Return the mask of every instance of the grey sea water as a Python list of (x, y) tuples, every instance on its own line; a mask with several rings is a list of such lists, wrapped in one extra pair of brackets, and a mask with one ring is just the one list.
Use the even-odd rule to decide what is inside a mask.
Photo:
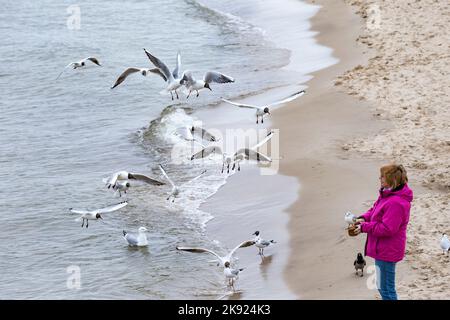
[[(214, 107), (222, 97), (232, 98), (254, 94), (272, 88), (301, 83), (307, 79), (306, 73), (332, 64), (328, 51), (317, 49), (308, 30), (308, 19), (317, 10), (297, 1), (286, 1), (285, 13), (294, 7), (300, 14), (291, 19), (303, 32), (293, 29), (291, 38), (274, 37), (279, 30), (269, 27), (288, 22), (282, 15), (283, 5), (275, 12), (271, 10), (277, 1), (233, 1), (232, 7), (220, 1), (150, 0), (76, 1), (80, 14), (80, 29), (68, 29), (67, 20), (72, 15), (67, 10), (73, 3), (66, 1), (15, 2), (2, 0), (0, 15), (0, 170), (2, 185), (0, 189), (0, 299), (157, 299), (216, 298), (223, 293), (221, 273), (196, 254), (181, 258), (174, 248), (181, 243), (209, 243), (204, 233), (205, 224), (215, 213), (198, 211), (199, 206), (227, 181), (212, 164), (202, 179), (196, 180), (175, 204), (169, 205), (165, 199), (170, 190), (168, 186), (156, 187), (134, 184), (127, 197), (120, 198), (104, 188), (102, 178), (118, 170), (140, 171), (163, 181), (156, 164), (163, 163), (171, 177), (179, 183), (187, 182), (205, 168), (190, 164), (176, 165), (170, 162), (172, 146), (181, 141), (170, 133), (179, 126), (192, 124), (196, 110)], [(109, 88), (126, 67), (151, 67), (143, 49), (147, 49), (173, 68), (177, 51), (181, 51), (183, 69), (191, 69), (200, 78), (206, 70), (217, 70), (234, 77), (237, 83), (212, 86), (213, 92), (201, 92), (199, 97), (172, 101), (169, 95), (160, 94), (165, 85), (158, 76), (133, 75), (113, 91)], [(104, 221), (91, 222), (89, 228), (82, 229), (68, 208), (96, 208), (124, 200), (129, 199), (129, 205), (120, 211), (104, 215)], [(134, 232), (141, 224), (149, 229), (149, 247), (145, 249), (129, 249), (121, 236), (124, 229)], [(88, 56), (96, 56), (103, 67), (92, 65), (83, 70), (66, 70), (59, 79), (54, 80), (67, 64)], [(285, 69), (293, 57), (290, 46), (282, 46), (290, 40), (295, 48), (304, 47), (302, 68)], [(80, 289), (73, 288), (72, 271), (80, 270)], [(186, 277), (186, 270), (198, 272), (198, 277)], [(223, 249), (221, 243), (212, 243), (212, 248)]]

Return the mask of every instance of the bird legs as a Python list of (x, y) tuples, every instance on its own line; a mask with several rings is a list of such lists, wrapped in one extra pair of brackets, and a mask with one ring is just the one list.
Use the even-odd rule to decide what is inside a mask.
[[(230, 164), (227, 164), (227, 173), (229, 173), (230, 169)], [(223, 174), (224, 170), (225, 162), (223, 162), (222, 169), (221, 173), (222, 172)]]
[[(170, 92), (172, 101), (174, 100), (173, 94), (171, 90)], [(176, 95), (177, 99), (179, 99), (179, 96), (176, 90), (173, 91), (177, 94)]]
[(82, 219), (82, 225), (81, 226), (83, 229), (84, 225), (85, 219), (86, 221), (86, 228), (88, 228), (88, 221), (90, 220), (83, 218)]

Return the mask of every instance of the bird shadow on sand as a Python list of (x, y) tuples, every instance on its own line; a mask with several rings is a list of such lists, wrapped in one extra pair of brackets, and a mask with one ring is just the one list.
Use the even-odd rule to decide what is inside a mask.
[(262, 277), (266, 280), (268, 279), (268, 270), (273, 260), (274, 256), (274, 254), (272, 254), (267, 256), (261, 257), (261, 261), (259, 265), (260, 272)]

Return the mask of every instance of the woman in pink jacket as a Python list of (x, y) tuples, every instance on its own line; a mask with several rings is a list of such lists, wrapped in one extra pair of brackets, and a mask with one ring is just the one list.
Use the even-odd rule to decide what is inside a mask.
[(367, 239), (365, 247), (365, 255), (375, 259), (377, 278), (377, 286), (383, 300), (397, 300), (397, 296), (395, 288), (395, 264), (403, 259), (405, 253), (407, 225), (409, 221), (411, 202), (413, 198), (413, 193), (407, 184), (408, 180), (406, 171), (402, 165), (387, 165), (380, 168), (380, 183), (381, 187), (378, 199), (370, 209), (356, 220), (357, 227), (356, 234), (363, 233), (367, 233)]

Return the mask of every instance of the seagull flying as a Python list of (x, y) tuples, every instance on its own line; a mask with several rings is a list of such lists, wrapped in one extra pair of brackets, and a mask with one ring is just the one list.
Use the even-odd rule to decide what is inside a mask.
[(79, 210), (71, 208), (69, 209), (72, 213), (76, 213), (82, 215), (76, 220), (82, 219), (82, 223), (81, 227), (85, 226), (84, 225), (85, 219), (86, 221), (86, 228), (88, 228), (88, 221), (91, 220), (103, 219), (100, 214), (112, 212), (120, 209), (124, 207), (129, 203), (125, 201), (112, 205), (108, 206), (104, 208), (93, 210)]
[(209, 85), (213, 82), (218, 83), (228, 83), (236, 81), (233, 78), (218, 72), (213, 71), (209, 71), (204, 74), (203, 80), (196, 80), (192, 75), (192, 71), (185, 71), (182, 78), (182, 84), (184, 84), (189, 92), (187, 97), (188, 99), (192, 91), (196, 91), (198, 97), (200, 92), (198, 91), (206, 88), (212, 91)]
[(170, 200), (171, 197), (173, 197), (172, 202), (176, 201), (175, 200), (175, 198), (177, 198), (182, 190), (183, 189), (184, 189), (186, 185), (198, 179), (205, 173), (206, 173), (206, 170), (202, 171), (201, 174), (187, 182), (180, 186), (175, 185), (175, 184), (170, 177), (169, 177), (164, 169), (160, 163), (159, 167), (162, 173), (172, 186), (172, 190), (170, 194), (167, 198), (166, 200)]
[(58, 76), (56, 79), (57, 80), (67, 68), (71, 67), (74, 69), (81, 68), (86, 66), (86, 62), (89, 61), (99, 66), (101, 66), (97, 58), (93, 57), (89, 57), (87, 58), (86, 58), (76, 62), (72, 62), (68, 64)]
[(105, 183), (108, 189), (112, 187), (116, 189), (116, 185), (119, 180), (136, 180), (144, 182), (153, 185), (164, 185), (165, 183), (159, 181), (151, 178), (145, 175), (137, 173), (132, 173), (125, 171), (120, 171), (115, 173), (111, 176), (103, 180)]
[(190, 252), (197, 253), (208, 253), (214, 255), (218, 260), (218, 266), (220, 266), (224, 267), (226, 263), (230, 263), (233, 256), (237, 250), (237, 249), (251, 246), (255, 244), (255, 241), (249, 240), (248, 240), (241, 243), (234, 248), (227, 254), (225, 256), (221, 256), (215, 252), (211, 250), (203, 248), (193, 247), (176, 247), (177, 250)]
[(159, 74), (164, 80), (167, 84), (166, 90), (170, 92), (172, 100), (174, 100), (173, 95), (174, 91), (178, 100), (179, 98), (177, 90), (182, 86), (182, 75), (180, 75), (181, 69), (181, 55), (179, 51), (177, 54), (176, 66), (172, 73), (170, 71), (166, 64), (164, 64), (161, 60), (154, 56), (150, 53), (144, 48), (145, 53), (155, 67), (160, 71)]
[(131, 234), (123, 230), (123, 236), (124, 238), (127, 242), (129, 246), (146, 246), (148, 245), (148, 241), (145, 233), (148, 231), (145, 227), (140, 227), (138, 230), (138, 235)]
[(250, 160), (271, 162), (272, 159), (261, 153), (256, 150), (272, 138), (274, 132), (270, 131), (268, 135), (260, 142), (254, 146), (250, 148), (242, 148), (235, 152), (232, 156), (222, 151), (221, 147), (215, 145), (206, 147), (191, 156), (191, 160), (204, 158), (214, 153), (222, 154), (222, 174), (224, 171), (225, 166), (227, 166), (227, 173), (229, 173), (230, 165), (233, 163), (232, 170), (234, 170), (237, 162), (238, 166), (238, 171), (240, 171), (240, 162), (245, 159), (246, 160)]
[(217, 138), (209, 132), (201, 127), (193, 126), (184, 126), (186, 127), (181, 127), (176, 129), (175, 133), (179, 136), (188, 141), (197, 141), (196, 138), (197, 137), (203, 140), (210, 141), (214, 142), (217, 141)]
[(259, 106), (255, 105), (245, 104), (234, 102), (224, 99), (221, 100), (223, 101), (233, 105), (244, 108), (251, 108), (256, 110), (256, 123), (258, 124), (259, 122), (259, 118), (261, 118), (261, 123), (263, 123), (263, 119), (266, 114), (270, 116), (270, 108), (274, 106), (288, 102), (293, 100), (299, 97), (304, 94), (306, 94), (304, 90), (297, 92), (281, 100), (267, 105)]
[(119, 76), (114, 84), (114, 85), (110, 88), (113, 89), (123, 82), (128, 76), (135, 73), (139, 73), (143, 75), (141, 76), (146, 76), (150, 73), (158, 74), (159, 75), (166, 81), (167, 81), (166, 77), (161, 73), (160, 69), (156, 68), (151, 69), (147, 68), (139, 68), (132, 67), (128, 68)]

